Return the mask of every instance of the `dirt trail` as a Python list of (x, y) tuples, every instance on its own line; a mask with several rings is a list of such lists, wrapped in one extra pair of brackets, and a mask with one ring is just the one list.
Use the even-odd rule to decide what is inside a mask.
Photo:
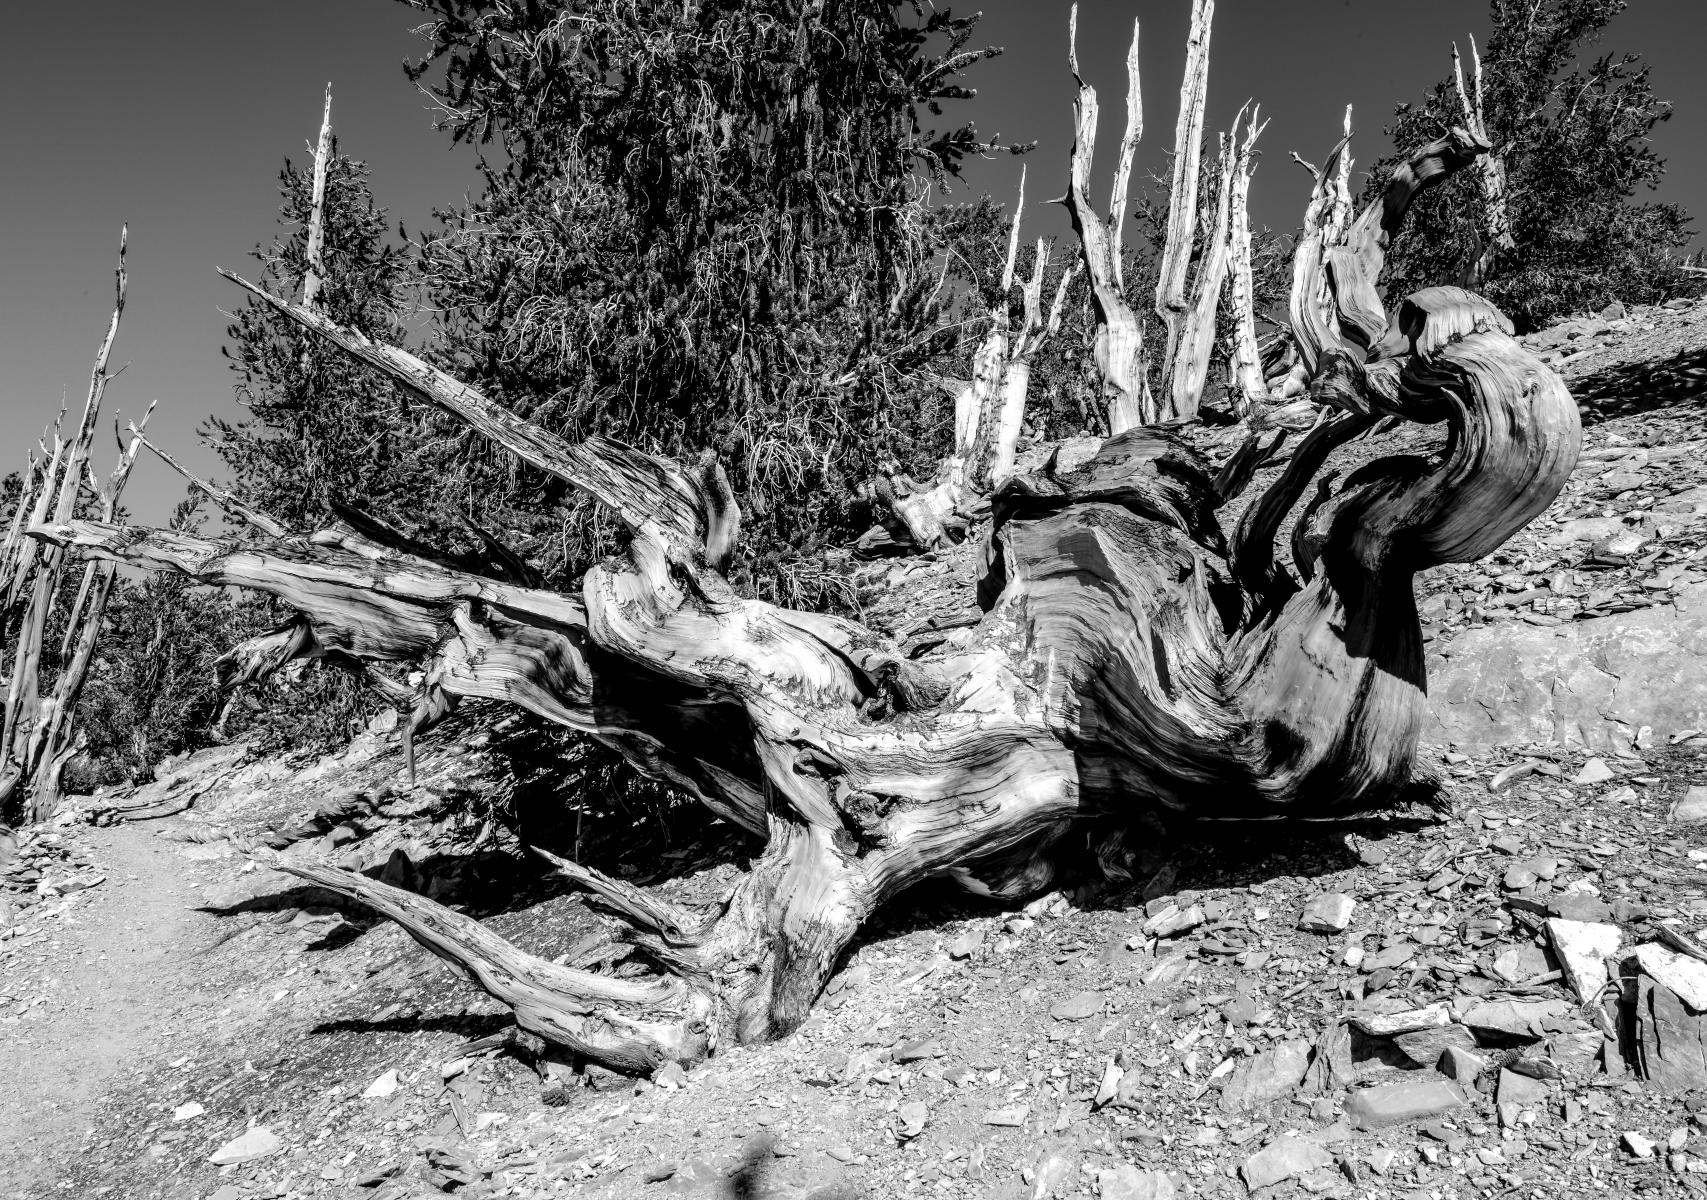
[(30, 922), (25, 936), (0, 945), (0, 989), (17, 999), (0, 1007), (0, 1198), (49, 1195), (63, 1159), (84, 1142), (97, 1101), (132, 1073), (160, 1038), (186, 1035), (185, 1009), (195, 1004), (202, 987), (194, 972), (195, 957), (217, 937), (216, 918), (196, 911), (197, 897), (175, 845), (149, 826), (120, 826), (109, 829), (81, 829), (76, 834), (106, 875), (106, 881), (57, 917)]

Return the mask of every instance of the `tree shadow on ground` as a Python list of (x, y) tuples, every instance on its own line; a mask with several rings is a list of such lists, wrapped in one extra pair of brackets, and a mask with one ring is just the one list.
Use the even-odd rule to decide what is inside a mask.
[(322, 1036), (348, 1032), (366, 1035), (385, 1033), (415, 1034), (425, 1032), (450, 1033), (472, 1040), (494, 1034), (514, 1024), (514, 1019), (508, 1014), (474, 1015), (440, 1015), (395, 1016), (383, 1019), (344, 1018), (322, 1022), (308, 1029), (309, 1036)]
[(1582, 408), (1585, 424), (1592, 424), (1618, 417), (1633, 415), (1691, 400), (1707, 398), (1707, 347), (1697, 347), (1659, 362), (1641, 361), (1618, 364), (1578, 379), (1569, 386)]
[[(1447, 816), (1440, 787), (1426, 778), (1403, 789), (1392, 808), (1329, 820), (1288, 819), (1232, 821), (1178, 819), (1154, 826), (1155, 840), (1144, 845), (1131, 864), (1130, 882), (1107, 878), (1089, 850), (1061, 873), (1051, 888), (1069, 895), (1078, 910), (1120, 912), (1142, 908), (1148, 900), (1209, 889), (1234, 889), (1295, 876), (1322, 877), (1362, 865), (1348, 844), (1348, 836), (1370, 841), (1439, 824)], [(849, 955), (866, 945), (941, 926), (949, 922), (1021, 909), (1027, 900), (994, 900), (977, 897), (948, 879), (927, 880), (890, 901), (865, 924), (846, 950)], [(1099, 835), (1087, 829), (1087, 843)]]
[[(535, 820), (529, 829), (545, 849), (641, 886), (651, 887), (747, 860), (762, 847), (750, 834), (721, 821), (701, 806), (684, 802), (672, 806), (667, 819), (634, 824), (631, 813), (618, 809), (545, 826)], [(445, 850), (417, 861), (398, 850), (384, 863), (368, 868), (363, 874), (449, 906), (481, 922), (513, 915), (517, 929), (505, 934), (540, 933), (541, 920), (528, 919), (531, 911), (547, 905), (546, 920), (559, 920), (564, 914), (550, 902), (580, 895), (544, 858), (517, 844), (500, 849)], [(314, 910), (336, 911), (348, 920), (304, 948), (314, 952), (342, 949), (384, 920), (359, 901), (319, 886), (298, 883), (225, 905), (205, 904), (197, 910), (218, 917)]]

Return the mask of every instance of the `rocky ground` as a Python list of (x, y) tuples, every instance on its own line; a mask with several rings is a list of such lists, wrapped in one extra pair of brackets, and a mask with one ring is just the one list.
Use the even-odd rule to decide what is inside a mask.
[[(1437, 706), (1427, 787), (1406, 810), (1352, 825), (1202, 829), (1145, 863), (1126, 890), (1049, 895), (1019, 911), (997, 911), (946, 890), (911, 896), (864, 931), (805, 1029), (779, 1045), (727, 1050), (699, 1068), (640, 1082), (568, 1070), (499, 1045), (505, 1011), (397, 931), (251, 861), (242, 848), (263, 844), (384, 874), (479, 916), (546, 957), (569, 953), (595, 926), (586, 908), (541, 876), (477, 799), (507, 787), (504, 724), (446, 729), (424, 747), (415, 788), (401, 778), (394, 732), (378, 727), (344, 754), (318, 762), (251, 761), (236, 747), (170, 765), (142, 792), (80, 800), (76, 816), (0, 849), (0, 970), (0, 1195), (238, 1198), (475, 1196), (946, 1197), (1539, 1197), (1707, 1192), (1707, 692), (1707, 434), (1707, 305), (1606, 314), (1536, 336), (1588, 403), (1585, 459), (1558, 506), (1491, 561), (1432, 575), (1421, 589)], [(755, 845), (714, 825), (631, 824), (620, 813), (588, 815), (585, 860), (688, 901), (723, 893)], [(967, 634), (972, 548), (862, 570), (867, 617), (917, 650)]]

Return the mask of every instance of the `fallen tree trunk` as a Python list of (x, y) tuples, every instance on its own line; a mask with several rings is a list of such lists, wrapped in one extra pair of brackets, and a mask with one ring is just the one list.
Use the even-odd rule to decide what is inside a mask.
[(427, 659), (429, 695), (505, 699), (607, 741), (637, 764), (767, 837), (767, 849), (725, 902), (706, 912), (677, 912), (583, 868), (568, 867), (661, 973), (649, 986), (544, 964), (442, 906), (327, 866), (281, 865), (376, 907), (513, 1007), (522, 1026), (620, 1070), (694, 1059), (727, 1042), (780, 1037), (801, 1022), (843, 948), (875, 906), (924, 878), (948, 874), (980, 893), (1014, 898), (1041, 890), (1074, 864), (1120, 860), (1123, 837), (1156, 811), (1235, 817), (1329, 814), (1383, 803), (1409, 775), (1425, 705), (1421, 641), (1409, 580), (1418, 569), (1484, 555), (1542, 510), (1567, 478), (1580, 443), (1575, 407), (1556, 375), (1517, 344), (1495, 310), (1460, 289), (1435, 289), (1407, 300), (1372, 366), (1330, 349), (1321, 403), (1452, 425), (1452, 452), (1439, 465), (1404, 457), (1370, 464), (1305, 515), (1297, 579), (1269, 570), (1245, 587), (1228, 558), (1209, 466), (1173, 433), (1143, 428), (1110, 440), (1089, 463), (1017, 476), (997, 492), (980, 593), (984, 616), (965, 650), (913, 663), (857, 624), (737, 597), (720, 574), (740, 516), (714, 462), (686, 469), (602, 438), (565, 446), (418, 360), (275, 297), (270, 302), (614, 509), (633, 535), (628, 552), (589, 571), (577, 597), (501, 583), (406, 554), (290, 539), (255, 545), (80, 521), (32, 528), (33, 535), (101, 557), (271, 593), (301, 612), (316, 644), (370, 660)]

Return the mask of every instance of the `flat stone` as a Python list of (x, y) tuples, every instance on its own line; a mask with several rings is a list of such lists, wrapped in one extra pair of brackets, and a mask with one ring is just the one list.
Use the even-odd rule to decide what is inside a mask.
[(1707, 963), (1675, 952), (1657, 943), (1644, 943), (1635, 949), (1635, 959), (1643, 972), (1672, 993), (1696, 1012), (1707, 1012)]
[(1700, 1013), (1693, 1011), (1671, 991), (1645, 975), (1638, 982), (1635, 1012), (1638, 1075), (1664, 1092), (1687, 1092), (1707, 1087), (1707, 1028)]
[(1609, 979), (1605, 960), (1617, 952), (1622, 940), (1622, 933), (1616, 925), (1549, 918), (1545, 926), (1551, 946), (1565, 980), (1579, 1000), (1586, 1002), (1598, 996)]
[(1350, 1016), (1351, 1023), (1368, 1035), (1376, 1037), (1391, 1037), (1402, 1034), (1449, 1025), (1452, 1021), (1447, 1004), (1439, 1003), (1420, 1008), (1391, 1013), (1355, 1013)]
[(1289, 1095), (1303, 1080), (1309, 1062), (1310, 1042), (1303, 1040), (1285, 1040), (1238, 1062), (1222, 1092), (1221, 1107), (1225, 1112), (1237, 1112), (1260, 1106)]
[(983, 944), (985, 940), (985, 932), (980, 928), (972, 928), (965, 931), (949, 945), (949, 953), (952, 959), (967, 959), (976, 952)]
[(1463, 1023), (1473, 1028), (1503, 1033), (1519, 1038), (1538, 1039), (1546, 1035), (1545, 1023), (1558, 1019), (1570, 1011), (1573, 1005), (1561, 999), (1525, 1002), (1511, 1001), (1479, 1002), (1471, 1005), (1463, 1014)]
[(1613, 916), (1612, 907), (1599, 897), (1583, 892), (1567, 892), (1547, 897), (1546, 910), (1549, 915), (1571, 921), (1590, 923), (1606, 923)]
[(1346, 1104), (1346, 1116), (1355, 1129), (1376, 1130), (1440, 1116), (1463, 1106), (1466, 1100), (1458, 1088), (1446, 1080), (1438, 1078), (1419, 1082), (1403, 1082), (1374, 1087), (1353, 1093)]
[(389, 1097), (396, 1092), (399, 1086), (399, 1073), (395, 1068), (383, 1073), (372, 1081), (362, 1093), (364, 1099), (373, 1099)]
[(280, 1151), (285, 1143), (266, 1126), (255, 1126), (221, 1146), (209, 1156), (208, 1161), (217, 1166), (245, 1163), (267, 1157)]
[(1621, 1134), (1621, 1143), (1630, 1154), (1639, 1159), (1648, 1159), (1654, 1156), (1656, 1145), (1654, 1141), (1635, 1131), (1626, 1131)]
[(1669, 815), (1670, 820), (1677, 823), (1692, 824), (1707, 821), (1707, 786), (1694, 786), (1687, 789), (1685, 793), (1671, 808)]
[(1192, 905), (1183, 910), (1173, 904), (1146, 921), (1143, 928), (1146, 933), (1159, 938), (1166, 938), (1176, 936), (1200, 925), (1205, 921), (1205, 914), (1200, 906)]
[(1358, 968), (1365, 974), (1372, 974), (1376, 971), (1384, 969), (1393, 970), (1411, 961), (1416, 955), (1418, 946), (1408, 943), (1402, 943), (1365, 956)]
[(1343, 932), (1349, 925), (1356, 905), (1352, 897), (1343, 893), (1326, 893), (1313, 898), (1304, 909), (1298, 924), (1299, 929), (1310, 932), (1329, 934)]
[(1518, 984), (1548, 972), (1551, 968), (1544, 951), (1531, 944), (1510, 947), (1496, 955), (1492, 963), (1492, 969), (1495, 975), (1509, 983)]
[(1413, 1063), (1420, 1067), (1431, 1067), (1437, 1064), (1447, 1049), (1456, 1048), (1473, 1051), (1477, 1044), (1472, 1033), (1465, 1025), (1453, 1024), (1400, 1034), (1392, 1039), (1393, 1045)]
[(1102, 1200), (1174, 1200), (1176, 1190), (1170, 1177), (1163, 1171), (1142, 1171), (1128, 1163), (1114, 1169), (1097, 1172), (1099, 1194)]
[(1501, 1105), (1515, 1105), (1521, 1108), (1536, 1108), (1546, 1103), (1551, 1092), (1546, 1082), (1502, 1067), (1498, 1078), (1496, 1096), (1497, 1103)]
[(1247, 1159), (1240, 1170), (1248, 1188), (1253, 1191), (1335, 1165), (1333, 1155), (1318, 1143), (1287, 1133)]
[(983, 1124), (1000, 1127), (1023, 1127), (1029, 1114), (1029, 1105), (1014, 1105), (991, 1110), (984, 1115)]
[(1577, 785), (1594, 785), (1612, 780), (1617, 776), (1600, 756), (1591, 756), (1573, 779), (1572, 782)]
[[(1633, 731), (1650, 725), (1656, 743), (1685, 728), (1707, 728), (1707, 582), (1680, 586), (1668, 604), (1549, 626), (1506, 621), (1468, 630), (1430, 644), (1427, 665), (1431, 716), (1423, 735), (1427, 742), (1465, 750), (1541, 743), (1580, 747), (1597, 752), (1617, 750)], [(1694, 820), (1707, 820), (1706, 801)]]
[(1106, 1065), (1103, 1077), (1093, 1101), (1093, 1109), (1099, 1109), (1114, 1101), (1120, 1095), (1120, 1087), (1125, 1075), (1125, 1070), (1112, 1058)]
[(1483, 1057), (1467, 1048), (1449, 1046), (1442, 1053), (1438, 1061), (1437, 1068), (1443, 1076), (1469, 1087), (1487, 1069), (1488, 1063)]
[(1101, 1013), (1104, 1007), (1105, 999), (1102, 993), (1093, 991), (1083, 991), (1052, 1006), (1049, 1012), (1054, 1019), (1060, 1021), (1079, 1021)]

